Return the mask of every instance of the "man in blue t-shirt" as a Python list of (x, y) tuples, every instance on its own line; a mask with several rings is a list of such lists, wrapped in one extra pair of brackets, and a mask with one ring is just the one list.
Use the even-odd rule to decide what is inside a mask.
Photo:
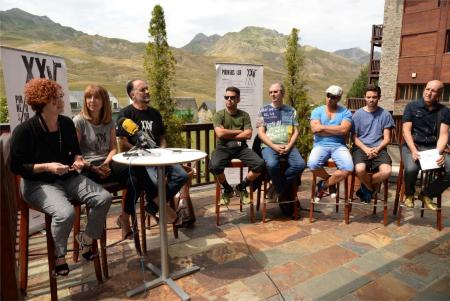
[[(391, 130), (394, 126), (394, 121), (390, 113), (377, 105), (381, 95), (381, 89), (375, 85), (368, 85), (365, 90), (365, 99), (366, 105), (355, 112), (353, 116), (353, 124), (352, 129), (354, 144), (352, 151), (353, 160), (356, 174), (361, 181), (361, 187), (356, 193), (359, 198), (365, 203), (370, 203), (376, 184), (382, 182), (390, 176), (392, 162), (386, 148), (390, 141), (391, 134)], [(367, 171), (374, 172), (371, 177)]]
[[(316, 192), (315, 201), (318, 202), (324, 196), (327, 188), (332, 198), (336, 192), (336, 184), (347, 177), (353, 170), (353, 162), (349, 151), (345, 143), (345, 138), (351, 129), (352, 123), (351, 112), (344, 107), (337, 105), (342, 95), (342, 88), (333, 84), (326, 91), (326, 104), (316, 108), (312, 111), (310, 123), (314, 136), (314, 145), (309, 157), (308, 166), (316, 176), (325, 179), (318, 182)], [(338, 168), (331, 176), (322, 168), (329, 158), (332, 158)]]
[[(285, 89), (282, 83), (273, 83), (269, 89), (269, 93), (272, 103), (261, 108), (257, 119), (256, 126), (258, 129), (258, 136), (262, 143), (262, 156), (267, 166), (267, 170), (273, 185), (268, 191), (269, 201), (276, 202), (281, 195), (290, 196), (291, 192), (292, 183), (298, 179), (305, 167), (305, 161), (304, 161), (295, 145), (296, 140), (299, 134), (298, 127), (298, 123), (295, 109), (283, 103), (283, 99), (285, 94)], [(287, 167), (282, 176), (280, 168), (280, 159), (285, 159), (287, 162)]]

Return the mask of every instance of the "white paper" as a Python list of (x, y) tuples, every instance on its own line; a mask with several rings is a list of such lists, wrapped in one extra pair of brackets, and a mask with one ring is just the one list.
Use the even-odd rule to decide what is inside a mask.
[(437, 149), (430, 149), (432, 150), (420, 151), (419, 153), (420, 157), (419, 160), (421, 167), (423, 171), (427, 170), (440, 168), (440, 166), (438, 166), (436, 162), (439, 158), (440, 157), (439, 153)]

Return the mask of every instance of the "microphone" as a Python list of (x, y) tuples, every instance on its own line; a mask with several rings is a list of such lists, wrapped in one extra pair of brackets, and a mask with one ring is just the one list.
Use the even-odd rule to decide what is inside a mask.
[(135, 136), (137, 139), (137, 144), (142, 147), (145, 148), (156, 148), (158, 147), (156, 142), (146, 133), (140, 130), (139, 129), (138, 125), (132, 120), (128, 118), (120, 118), (117, 122), (120, 127), (131, 137)]

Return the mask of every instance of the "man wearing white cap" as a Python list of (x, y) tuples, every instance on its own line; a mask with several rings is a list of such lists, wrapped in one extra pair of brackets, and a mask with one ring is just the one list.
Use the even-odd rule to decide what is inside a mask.
[[(332, 197), (336, 194), (336, 184), (347, 177), (353, 170), (353, 163), (351, 155), (345, 143), (345, 138), (350, 131), (352, 126), (352, 120), (351, 113), (347, 108), (337, 105), (343, 93), (341, 86), (331, 85), (326, 91), (326, 104), (316, 108), (312, 111), (310, 123), (314, 136), (314, 145), (309, 157), (308, 166), (315, 175), (323, 179), (318, 182), (316, 192), (315, 201), (319, 201), (324, 196), (327, 189)], [(330, 157), (333, 160), (338, 168), (331, 176), (322, 168)]]

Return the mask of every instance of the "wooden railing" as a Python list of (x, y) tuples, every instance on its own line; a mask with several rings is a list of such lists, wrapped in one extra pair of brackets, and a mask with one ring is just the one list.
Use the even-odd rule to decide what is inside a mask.
[(379, 74), (380, 70), (380, 60), (378, 59), (374, 59), (371, 61), (370, 68), (370, 73), (373, 74)]
[(377, 42), (381, 43), (383, 34), (383, 25), (372, 25), (372, 42)]
[(360, 108), (364, 107), (366, 103), (364, 98), (347, 98), (346, 102), (346, 106), (349, 110), (353, 112), (359, 109)]
[(195, 149), (204, 151), (208, 155), (206, 158), (195, 163), (193, 167), (196, 167), (197, 172), (193, 181), (192, 186), (197, 186), (210, 184), (214, 183), (214, 179), (213, 175), (209, 171), (209, 159), (212, 153), (215, 148), (216, 142), (216, 136), (215, 136), (212, 123), (189, 123), (185, 125), (184, 130), (186, 139), (186, 143), (185, 147), (191, 149)]

